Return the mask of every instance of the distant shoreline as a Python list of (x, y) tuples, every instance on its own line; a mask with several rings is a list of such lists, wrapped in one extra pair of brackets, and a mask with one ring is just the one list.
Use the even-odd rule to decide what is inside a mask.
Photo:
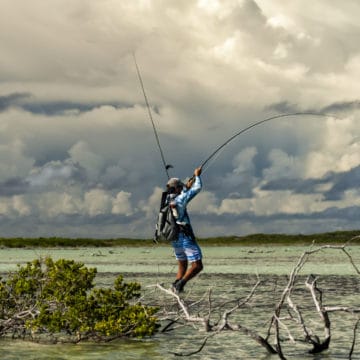
[[(325, 233), (311, 234), (255, 234), (243, 236), (229, 236), (197, 239), (200, 245), (207, 246), (258, 246), (281, 245), (291, 246), (310, 245), (313, 243), (317, 245), (331, 244), (332, 245), (342, 245), (350, 241), (350, 245), (360, 245), (360, 230), (351, 230), (349, 231), (338, 231)], [(60, 247), (120, 247), (125, 246), (127, 247), (154, 246), (154, 242), (150, 239), (135, 239), (125, 238), (109, 239), (75, 238), (48, 237), (30, 238), (17, 238), (0, 238), (0, 248), (32, 248), (37, 247), (41, 248)], [(157, 246), (167, 246), (170, 244), (162, 242)]]

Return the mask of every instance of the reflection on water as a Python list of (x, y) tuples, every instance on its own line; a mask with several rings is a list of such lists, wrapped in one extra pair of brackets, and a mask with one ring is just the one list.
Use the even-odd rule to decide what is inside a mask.
[[(205, 271), (197, 278), (187, 285), (185, 296), (189, 301), (198, 299), (211, 287), (214, 305), (247, 295), (256, 281), (256, 273), (263, 280), (249, 306), (237, 312), (232, 321), (257, 330), (264, 336), (273, 310), (287, 281), (287, 277), (299, 257), (306, 248), (300, 247), (203, 247)], [(126, 281), (139, 281), (143, 288), (144, 302), (154, 304), (160, 301), (173, 301), (151, 285), (159, 283), (169, 286), (173, 280), (176, 268), (171, 249), (164, 247), (152, 248), (123, 248), (35, 249), (0, 249), (0, 272), (15, 270), (17, 263), (24, 263), (40, 256), (51, 256), (55, 259), (66, 258), (84, 262), (88, 267), (97, 267), (99, 272), (97, 279), (98, 285), (107, 286), (112, 283), (117, 274), (123, 273)], [(25, 342), (4, 340), (0, 341), (2, 359), (104, 359), (117, 360), (144, 359), (155, 360), (172, 358), (168, 351), (187, 351), (196, 350), (204, 338), (204, 333), (184, 328), (165, 334), (158, 334), (154, 338), (143, 341), (135, 340), (121, 340), (107, 344), (43, 345)], [(307, 290), (302, 285), (308, 273), (319, 275), (319, 284), (324, 292), (324, 305), (359, 306), (360, 278), (354, 271), (343, 252), (328, 249), (313, 256), (302, 271), (298, 281), (299, 290), (294, 293), (294, 300), (303, 304), (309, 297)], [(241, 334), (228, 331), (211, 338), (201, 353), (191, 357), (191, 359), (274, 359), (252, 340)], [(351, 344), (354, 321), (352, 315), (340, 313), (331, 315), (332, 327), (332, 345), (329, 351), (315, 357), (307, 354), (307, 347), (299, 345), (287, 344), (283, 346), (290, 359), (347, 359)], [(322, 324), (309, 301), (303, 313), (311, 313), (314, 328)], [(356, 264), (360, 265), (360, 247), (354, 247), (349, 249)], [(353, 357), (360, 360), (360, 346), (359, 344)], [(321, 328), (318, 334), (323, 335)]]
[(125, 340), (127, 341), (120, 340), (107, 344), (90, 344), (84, 343), (73, 345), (45, 345), (28, 342), (5, 340), (0, 341), (1, 351), (1, 359), (32, 360), (60, 360), (85, 359), (89, 360), (96, 359), (109, 359), (113, 360), (132, 359), (163, 359), (162, 355), (159, 353), (156, 341), (151, 342), (147, 341)]

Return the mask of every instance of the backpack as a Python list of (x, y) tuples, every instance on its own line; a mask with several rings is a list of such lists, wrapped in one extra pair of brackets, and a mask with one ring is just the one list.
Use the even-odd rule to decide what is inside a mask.
[(163, 241), (172, 241), (177, 239), (179, 233), (180, 227), (177, 223), (169, 203), (166, 203), (166, 199), (169, 192), (163, 192), (161, 200), (160, 208), (157, 220), (155, 233), (154, 238), (154, 242)]

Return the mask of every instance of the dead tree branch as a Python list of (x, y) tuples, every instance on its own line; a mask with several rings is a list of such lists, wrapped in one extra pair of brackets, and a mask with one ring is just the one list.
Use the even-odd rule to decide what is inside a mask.
[[(200, 317), (191, 314), (191, 309), (195, 304), (199, 304), (199, 300), (193, 303), (188, 305), (185, 302), (179, 295), (170, 290), (166, 289), (161, 284), (156, 284), (156, 287), (175, 299), (179, 307), (182, 314), (181, 318), (190, 323), (199, 323), (203, 324), (203, 327), (206, 332), (212, 332), (206, 336), (198, 349), (188, 353), (178, 353), (172, 352), (173, 355), (180, 356), (190, 356), (199, 353), (205, 346), (209, 338), (214, 336), (225, 330), (238, 331), (250, 337), (267, 350), (268, 353), (272, 354), (276, 354), (276, 351), (264, 337), (260, 336), (257, 332), (242, 325), (230, 323), (230, 316), (237, 310), (249, 303), (261, 282), (258, 276), (257, 281), (245, 299), (238, 299), (231, 301), (231, 302), (236, 304), (231, 308), (222, 312), (220, 319), (216, 324), (211, 321), (211, 316), (214, 310), (222, 308), (225, 304), (221, 304), (214, 307), (211, 296), (211, 289), (208, 293), (208, 309), (206, 316)], [(176, 320), (165, 326), (165, 332)], [(230, 303), (230, 301), (225, 302)]]
[(349, 354), (349, 360), (352, 360), (352, 356), (355, 348), (356, 340), (357, 329), (360, 323), (360, 319), (358, 319), (355, 324), (354, 328), (353, 329), (353, 339), (351, 348)]
[[(351, 265), (356, 274), (360, 275), (360, 270), (345, 245), (325, 245), (317, 247), (313, 245), (301, 254), (291, 271), (274, 309), (265, 336), (261, 336), (259, 332), (231, 319), (233, 315), (238, 314), (241, 310), (249, 306), (251, 300), (254, 299), (261, 282), (259, 277), (245, 298), (237, 298), (233, 300), (228, 300), (219, 304), (214, 301), (212, 288), (197, 301), (190, 302), (159, 284), (155, 286), (170, 297), (174, 299), (177, 306), (177, 311), (172, 310), (172, 314), (167, 313), (167, 318), (171, 322), (164, 327), (163, 331), (168, 331), (175, 324), (181, 323), (185, 325), (201, 325), (207, 334), (197, 349), (188, 353), (172, 353), (178, 356), (191, 356), (202, 351), (210, 338), (224, 331), (235, 331), (250, 337), (265, 349), (270, 354), (277, 354), (280, 359), (286, 360), (286, 355), (282, 345), (286, 341), (290, 341), (295, 344), (300, 342), (312, 345), (308, 353), (319, 353), (329, 348), (332, 337), (330, 314), (344, 312), (353, 315), (360, 313), (359, 306), (335, 305), (324, 305), (324, 295), (318, 284), (319, 280), (315, 275), (309, 275), (304, 283), (298, 281), (301, 272), (311, 256), (322, 251), (338, 251), (344, 254), (347, 260)], [(319, 336), (308, 324), (309, 313), (313, 307), (320, 318), (323, 335)], [(353, 330), (353, 337), (349, 360), (353, 355), (356, 344), (356, 336), (360, 321), (357, 320)], [(299, 289), (310, 295), (299, 299)], [(214, 314), (219, 317), (214, 321)], [(302, 334), (295, 336), (295, 332)], [(276, 296), (277, 291), (273, 290)]]
[(210, 331), (210, 326), (208, 317), (204, 317), (194, 316), (190, 314), (190, 310), (188, 305), (187, 305), (183, 299), (181, 299), (179, 295), (172, 291), (163, 287), (161, 284), (156, 284), (157, 288), (174, 298), (175, 298), (183, 314), (184, 318), (187, 322), (196, 323), (201, 323), (206, 331)]
[(318, 353), (324, 350), (328, 349), (330, 343), (331, 337), (331, 324), (328, 313), (323, 306), (322, 301), (322, 292), (317, 286), (316, 282), (316, 278), (311, 274), (306, 281), (306, 287), (310, 290), (316, 309), (320, 316), (324, 324), (324, 332), (325, 336), (324, 341), (320, 341), (319, 337), (315, 337), (311, 336), (306, 339), (310, 343), (313, 345), (313, 349), (308, 352), (311, 353)]

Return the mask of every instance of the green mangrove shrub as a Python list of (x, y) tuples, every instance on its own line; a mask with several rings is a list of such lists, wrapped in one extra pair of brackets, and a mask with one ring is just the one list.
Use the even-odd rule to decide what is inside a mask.
[(55, 261), (49, 257), (44, 259), (37, 259), (22, 266), (18, 265), (18, 270), (10, 274), (4, 279), (0, 279), (0, 336), (11, 336), (15, 338), (23, 338), (32, 339), (37, 341), (49, 339), (53, 341), (78, 341), (90, 339), (100, 341), (107, 341), (121, 337), (141, 337), (153, 335), (159, 326), (155, 314), (158, 309), (154, 307), (143, 305), (139, 300), (141, 292), (141, 285), (135, 282), (126, 283), (121, 275), (116, 278), (112, 287), (108, 288), (95, 288), (94, 281), (97, 272), (96, 268), (86, 268), (83, 263), (62, 259)]

